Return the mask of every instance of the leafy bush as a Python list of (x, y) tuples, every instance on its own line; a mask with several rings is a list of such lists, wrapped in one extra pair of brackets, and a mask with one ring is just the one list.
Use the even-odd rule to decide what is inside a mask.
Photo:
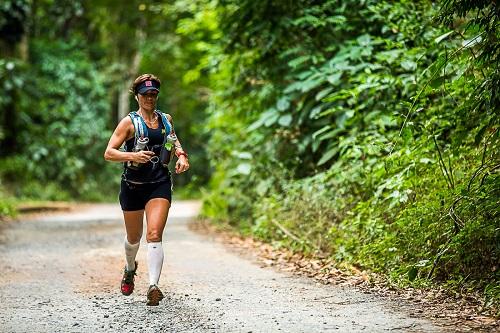
[(345, 1), (324, 1), (274, 2), (262, 7), (250, 1), (225, 1), (219, 5), (221, 28), (225, 35), (222, 54), (216, 55), (217, 71), (213, 74), (214, 88), (211, 122), (215, 173), (211, 193), (205, 201), (205, 214), (237, 226), (262, 239), (308, 252), (324, 254), (383, 273), (402, 284), (444, 283), (458, 291), (463, 286), (484, 291), (490, 305), (500, 305), (500, 296), (493, 286), (499, 282), (498, 263), (500, 259), (498, 217), (499, 160), (498, 103), (498, 45), (497, 9), (493, 3), (474, 4), (466, 1), (443, 1), (441, 9), (431, 2)]
[[(55, 199), (58, 195), (46, 195), (43, 191), (48, 191), (47, 184), (64, 184), (59, 191), (63, 193), (60, 199), (70, 197), (84, 197), (97, 190), (98, 193), (110, 193), (107, 188), (100, 188), (99, 184), (108, 179), (114, 170), (102, 160), (103, 144), (111, 136), (106, 124), (110, 119), (101, 115), (107, 113), (108, 101), (105, 87), (106, 83), (103, 76), (84, 52), (77, 48), (78, 42), (68, 43), (63, 42), (57, 43), (39, 40), (32, 44), (32, 65), (21, 64), (18, 69), (3, 71), (2, 82), (20, 82), (14, 87), (9, 87), (17, 101), (15, 121), (12, 125), (16, 129), (14, 147), (16, 154), (2, 160), (1, 174), (4, 179), (16, 182), (15, 186), (23, 188), (23, 196), (30, 195), (36, 198)], [(19, 130), (29, 128), (29, 131)]]

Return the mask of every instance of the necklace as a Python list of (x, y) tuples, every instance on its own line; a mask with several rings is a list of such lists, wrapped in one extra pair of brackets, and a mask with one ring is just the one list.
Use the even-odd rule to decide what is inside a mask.
[(146, 120), (141, 111), (139, 111), (138, 114), (142, 117), (145, 122), (151, 126), (155, 124), (156, 123), (158, 119), (158, 116), (155, 111), (154, 115), (154, 119), (152, 120)]

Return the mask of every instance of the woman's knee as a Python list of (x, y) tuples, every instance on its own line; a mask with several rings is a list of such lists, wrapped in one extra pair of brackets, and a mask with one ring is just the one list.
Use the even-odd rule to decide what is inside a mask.
[(146, 235), (147, 242), (161, 242), (162, 240), (162, 232), (159, 230), (151, 230), (147, 232), (147, 237)]
[(127, 234), (127, 240), (129, 244), (135, 244), (139, 243), (142, 237), (142, 233), (140, 233), (136, 235), (131, 235)]

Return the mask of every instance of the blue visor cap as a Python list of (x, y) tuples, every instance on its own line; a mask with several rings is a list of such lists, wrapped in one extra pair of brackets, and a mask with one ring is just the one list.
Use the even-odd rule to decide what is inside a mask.
[(160, 85), (157, 81), (151, 80), (147, 80), (143, 82), (136, 88), (136, 93), (143, 94), (147, 92), (148, 91), (153, 90), (159, 92), (160, 86)]

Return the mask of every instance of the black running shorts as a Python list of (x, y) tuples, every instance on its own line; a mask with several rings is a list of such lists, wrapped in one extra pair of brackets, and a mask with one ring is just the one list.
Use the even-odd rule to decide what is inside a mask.
[(164, 198), (171, 202), (172, 190), (172, 184), (170, 180), (162, 182), (147, 184), (134, 184), (128, 183), (123, 180), (121, 182), (121, 187), (119, 197), (120, 204), (123, 211), (130, 211), (143, 210), (148, 201), (154, 198)]

